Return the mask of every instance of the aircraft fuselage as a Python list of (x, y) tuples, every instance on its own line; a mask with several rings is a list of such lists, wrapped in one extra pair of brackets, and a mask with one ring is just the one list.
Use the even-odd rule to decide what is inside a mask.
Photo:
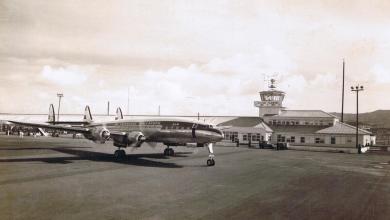
[[(100, 129), (106, 129), (112, 133), (125, 133), (129, 134), (133, 132), (141, 132), (146, 138), (145, 142), (157, 142), (174, 145), (176, 144), (195, 143), (201, 144), (210, 143), (214, 143), (223, 140), (223, 132), (213, 127), (212, 125), (204, 123), (181, 119), (163, 118), (157, 118), (155, 119), (146, 119), (142, 120), (138, 119), (120, 120), (113, 121), (102, 123), (97, 123), (86, 126), (86, 128), (99, 130)], [(117, 140), (113, 138), (114, 142), (120, 142), (123, 140)]]

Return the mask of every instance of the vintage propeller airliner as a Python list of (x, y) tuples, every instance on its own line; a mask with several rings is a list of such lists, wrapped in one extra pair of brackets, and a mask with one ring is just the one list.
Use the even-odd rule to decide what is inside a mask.
[(100, 143), (104, 143), (111, 139), (113, 143), (118, 149), (114, 152), (114, 156), (118, 159), (123, 159), (126, 154), (122, 148), (132, 147), (137, 148), (146, 142), (153, 143), (162, 143), (167, 146), (164, 151), (164, 155), (169, 156), (174, 156), (174, 151), (171, 146), (183, 146), (189, 143), (193, 143), (200, 147), (207, 147), (209, 151), (209, 157), (207, 160), (207, 166), (214, 166), (215, 164), (213, 148), (213, 144), (223, 139), (223, 132), (211, 124), (179, 118), (167, 117), (150, 117), (142, 119), (123, 119), (122, 111), (118, 107), (115, 120), (106, 122), (98, 123), (93, 122), (89, 106), (86, 106), (83, 121), (77, 122), (55, 121), (54, 107), (50, 104), (49, 113), (49, 119), (48, 123), (34, 123), (15, 121), (8, 121), (18, 125), (65, 131), (79, 133), (83, 134), (85, 138)]

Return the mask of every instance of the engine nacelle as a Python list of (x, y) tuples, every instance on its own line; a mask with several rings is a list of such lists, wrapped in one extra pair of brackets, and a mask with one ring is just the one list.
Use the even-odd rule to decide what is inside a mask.
[(110, 139), (110, 133), (108, 129), (104, 128), (97, 128), (99, 129), (95, 129), (92, 133), (92, 137), (91, 137), (87, 139), (91, 139), (96, 142), (104, 143)]
[(146, 139), (142, 132), (130, 132), (127, 136), (128, 142), (128, 146), (131, 146), (140, 147), (141, 145)]

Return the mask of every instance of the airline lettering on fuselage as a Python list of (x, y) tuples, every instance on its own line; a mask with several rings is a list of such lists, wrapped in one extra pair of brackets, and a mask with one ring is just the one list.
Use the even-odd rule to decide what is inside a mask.
[(196, 124), (185, 122), (178, 122), (158, 121), (147, 121), (143, 122), (124, 122), (120, 123), (120, 122), (106, 124), (105, 126), (110, 129), (115, 128), (120, 128), (128, 130), (150, 129), (154, 129), (171, 130), (169, 129), (180, 130), (178, 129), (184, 130), (188, 129), (188, 130), (192, 129), (193, 134), (193, 138), (195, 138), (195, 130), (198, 126), (198, 124)]

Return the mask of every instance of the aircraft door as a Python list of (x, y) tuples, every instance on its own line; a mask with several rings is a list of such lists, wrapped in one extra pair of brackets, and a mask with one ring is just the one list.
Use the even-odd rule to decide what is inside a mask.
[(195, 140), (196, 136), (196, 132), (197, 124), (193, 124), (192, 129), (192, 138), (194, 138)]

